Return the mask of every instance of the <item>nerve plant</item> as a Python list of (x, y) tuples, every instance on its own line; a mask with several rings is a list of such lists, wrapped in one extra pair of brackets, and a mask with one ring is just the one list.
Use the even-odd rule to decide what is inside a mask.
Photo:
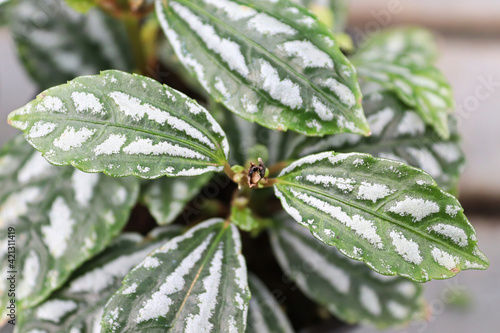
[[(292, 332), (292, 327), (285, 313), (298, 306), (265, 287), (284, 278), (279, 273), (262, 280), (247, 271), (245, 256), (268, 262), (271, 252), (251, 244), (267, 239), (284, 274), (309, 298), (341, 321), (384, 327), (401, 325), (426, 315), (420, 282), (450, 278), (462, 270), (488, 268), (488, 261), (476, 245), (476, 234), (454, 195), (464, 161), (452, 116), (453, 102), (450, 86), (434, 65), (436, 54), (431, 34), (418, 28), (391, 29), (368, 38), (356, 51), (344, 30), (345, 4), (341, 1), (291, 0), (94, 0), (68, 1), (79, 13), (57, 0), (19, 0), (4, 5), (22, 62), (40, 87), (48, 88), (25, 106), (9, 114), (8, 123), (24, 132), (0, 151), (0, 207), (2, 271), (17, 270), (17, 332)], [(159, 226), (151, 230), (140, 214), (129, 215), (137, 204), (147, 207)], [(7, 248), (9, 226), (15, 228), (17, 254), (9, 269)], [(5, 313), (11, 298), (6, 279), (1, 279), (1, 309)], [(199, 210), (192, 202), (203, 202), (210, 190), (216, 194)]]

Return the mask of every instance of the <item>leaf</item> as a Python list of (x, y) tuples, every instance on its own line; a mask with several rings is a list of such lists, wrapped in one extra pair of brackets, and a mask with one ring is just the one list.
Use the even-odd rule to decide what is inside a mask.
[(249, 309), (246, 333), (260, 333), (264, 332), (281, 333), (292, 333), (294, 332), (292, 327), (283, 311), (271, 293), (263, 283), (254, 275), (250, 273), (248, 281), (252, 297), (249, 304)]
[(319, 20), (325, 24), (331, 29), (336, 32), (340, 32), (344, 31), (346, 24), (348, 15), (348, 11), (349, 5), (347, 0), (291, 0), (307, 8), (319, 18)]
[(271, 242), (273, 251), (284, 272), (293, 279), (300, 289), (309, 297), (316, 302), (324, 306), (333, 314), (349, 324), (361, 323), (382, 328), (403, 325), (414, 319), (422, 319), (425, 310), (425, 306), (420, 285), (400, 277), (391, 277), (378, 274), (367, 267), (345, 257), (334, 247), (328, 246), (317, 241), (308, 230), (292, 222), (290, 218), (286, 216), (278, 219), (271, 231)]
[[(156, 331), (167, 332), (198, 332), (202, 331), (211, 332), (215, 329), (219, 332), (245, 332), (248, 303), (250, 296), (248, 288), (245, 261), (241, 253), (241, 242), (237, 227), (227, 225), (222, 219), (213, 219), (204, 222), (191, 229), (185, 234), (173, 239), (151, 254), (128, 274), (121, 287), (110, 300), (103, 311), (102, 332), (151, 332)], [(135, 293), (127, 293), (132, 287)]]
[(400, 275), (418, 282), (448, 278), (465, 269), (486, 269), (489, 264), (488, 259), (478, 250), (476, 232), (463, 213), (463, 209), (456, 198), (440, 189), (427, 173), (399, 162), (358, 153), (343, 154), (323, 153), (307, 156), (291, 164), (280, 173), (274, 191), (285, 209), (296, 221), (309, 228), (318, 239), (329, 245), (334, 245), (345, 255), (356, 260), (363, 260), (369, 267), (384, 275)]
[(102, 311), (104, 306), (115, 291), (121, 286), (122, 280), (128, 271), (140, 262), (148, 254), (166, 241), (180, 234), (181, 228), (173, 226), (154, 229), (149, 240), (145, 241), (141, 235), (134, 233), (127, 233), (120, 236), (102, 253), (86, 263), (74, 273), (64, 287), (57, 291), (37, 307), (19, 312), (19, 318), (16, 329), (20, 332), (34, 332), (38, 330), (45, 332), (82, 332), (99, 332)]
[(96, 6), (96, 0), (65, 0), (67, 4), (75, 10), (82, 13), (86, 13), (91, 9)]
[(36, 99), (9, 115), (9, 121), (14, 127), (24, 130), (26, 138), (34, 147), (44, 153), (44, 157), (52, 163), (58, 165), (70, 164), (85, 172), (103, 172), (111, 176), (124, 176), (133, 175), (143, 178), (156, 178), (164, 175), (173, 176), (193, 176), (214, 171), (221, 171), (228, 155), (229, 149), (224, 132), (208, 112), (193, 100), (180, 93), (149, 78), (113, 70), (103, 72), (99, 75), (79, 77), (67, 84), (52, 88), (40, 94)]
[(259, 221), (253, 216), (253, 212), (250, 208), (246, 207), (241, 208), (235, 205), (231, 206), (231, 212), (230, 221), (244, 231), (251, 231), (258, 228), (260, 225)]
[[(17, 271), (16, 294), (18, 312), (35, 305), (49, 296), (51, 292), (59, 287), (68, 279), (69, 275), (85, 261), (103, 250), (125, 225), (138, 194), (138, 180), (131, 178), (115, 179), (97, 174), (87, 174), (70, 167), (61, 168), (49, 165), (20, 135), (7, 144), (0, 152), (0, 241), (0, 248), (4, 249), (1, 256), (1, 268), (5, 272), (12, 270)], [(8, 267), (7, 247), (9, 227), (15, 227), (16, 256), (14, 267)], [(10, 299), (5, 291), (8, 286), (5, 278), (0, 284), (1, 308), (6, 309), (5, 305)]]
[(10, 27), (18, 49), (18, 53), (27, 71), (42, 90), (56, 85), (65, 83), (77, 76), (99, 73), (100, 70), (115, 69), (130, 71), (134, 68), (134, 63), (130, 45), (124, 24), (97, 9), (90, 10), (86, 15), (77, 13), (60, 0), (20, 0), (13, 12)]
[(343, 153), (352, 152), (361, 152), (368, 153), (376, 157), (382, 157), (400, 161), (406, 164), (420, 168), (429, 173), (441, 188), (449, 192), (456, 191), (460, 175), (464, 169), (465, 158), (460, 146), (460, 139), (455, 123), (451, 117), (449, 121), (451, 131), (450, 140), (444, 140), (435, 134), (432, 128), (426, 125), (417, 113), (403, 104), (393, 93), (385, 91), (367, 94), (363, 101), (364, 109), (372, 131), (372, 136), (368, 138), (347, 133), (326, 137), (322, 139), (316, 138), (304, 138), (300, 144), (296, 147), (294, 155), (303, 156), (330, 150)]
[(272, 129), (290, 130), (309, 135), (323, 135), (347, 131), (367, 135), (369, 131), (361, 106), (361, 95), (354, 68), (339, 49), (330, 30), (302, 7), (285, 0), (271, 2), (264, 0), (193, 0), (164, 1), (156, 0), (157, 15), (161, 25), (181, 62), (193, 74), (212, 97), (243, 118)]
[(376, 82), (385, 88), (395, 92), (402, 101), (415, 109), (426, 123), (432, 126), (443, 139), (447, 139), (449, 135), (447, 115), (454, 107), (454, 102), (451, 88), (444, 76), (433, 64), (435, 57), (435, 47), (431, 34), (424, 30), (412, 28), (389, 30), (373, 37), (361, 46), (360, 50), (352, 59), (358, 70), (359, 76), (366, 80)]
[(191, 177), (163, 178), (148, 182), (143, 194), (141, 201), (146, 205), (158, 224), (163, 225), (172, 223), (182, 212), (186, 204), (193, 199), (210, 180), (213, 175), (208, 173), (198, 177)]

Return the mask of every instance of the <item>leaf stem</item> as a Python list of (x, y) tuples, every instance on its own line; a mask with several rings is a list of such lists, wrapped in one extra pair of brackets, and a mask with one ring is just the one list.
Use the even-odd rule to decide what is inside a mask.
[(275, 174), (279, 172), (286, 167), (289, 163), (286, 161), (282, 161), (273, 165), (268, 168), (269, 169), (269, 173), (270, 175)]
[(147, 63), (142, 44), (140, 30), (140, 26), (139, 19), (131, 15), (124, 15), (121, 19), (125, 26), (131, 45), (136, 67), (135, 71), (141, 74), (145, 74), (146, 70)]

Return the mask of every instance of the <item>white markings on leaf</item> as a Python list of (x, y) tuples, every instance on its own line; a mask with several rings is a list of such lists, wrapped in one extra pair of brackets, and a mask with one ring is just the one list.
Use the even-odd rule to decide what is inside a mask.
[(60, 137), (56, 138), (53, 142), (54, 146), (58, 147), (64, 151), (68, 151), (74, 148), (80, 148), (89, 138), (93, 136), (97, 129), (90, 129), (85, 126), (77, 130), (74, 127), (68, 126), (65, 130)]
[(396, 249), (397, 252), (407, 261), (418, 265), (422, 263), (423, 259), (420, 254), (420, 250), (418, 244), (411, 239), (407, 239), (401, 232), (391, 231), (390, 235), (392, 239), (392, 243)]
[(160, 142), (154, 145), (152, 139), (138, 138), (127, 146), (122, 150), (127, 154), (134, 155), (138, 155), (142, 154), (147, 155), (165, 155), (204, 160), (210, 160), (207, 156), (201, 154), (191, 149), (172, 144), (168, 142)]
[(247, 6), (242, 5), (226, 0), (203, 0), (207, 4), (212, 5), (219, 9), (223, 10), (230, 19), (236, 21), (241, 19), (248, 18), (254, 16), (257, 12), (253, 9)]
[(138, 286), (137, 283), (134, 283), (128, 287), (124, 290), (122, 292), (123, 295), (128, 295), (136, 293), (136, 290)]
[(39, 112), (46, 112), (51, 111), (63, 113), (67, 113), (66, 107), (64, 105), (61, 99), (57, 97), (51, 96), (44, 96), (42, 100), (38, 105), (37, 103), (36, 110)]
[(432, 148), (438, 155), (440, 157), (446, 161), (448, 163), (455, 163), (461, 158), (462, 154), (457, 146), (450, 142), (440, 142), (442, 143), (437, 143), (432, 146)]
[(362, 182), (358, 190), (358, 194), (357, 198), (359, 199), (372, 201), (375, 204), (377, 200), (382, 199), (388, 196), (396, 190), (390, 190), (388, 186), (384, 184), (378, 184), (366, 182)]
[(387, 304), (388, 309), (393, 316), (394, 317), (400, 319), (404, 319), (408, 316), (409, 312), (409, 309), (401, 304), (392, 300), (389, 300)]
[(302, 106), (303, 101), (300, 95), (300, 88), (298, 84), (294, 83), (289, 79), (281, 80), (277, 70), (268, 62), (264, 60), (260, 60), (260, 77), (263, 81), (263, 89), (274, 99), (293, 109), (296, 109)]
[(78, 203), (83, 207), (88, 207), (91, 199), (94, 195), (94, 188), (97, 184), (99, 180), (99, 175), (94, 173), (85, 173), (79, 170), (75, 169), (72, 176), (71, 181), (72, 186), (75, 193), (75, 198)]
[(410, 155), (415, 159), (419, 167), (430, 174), (434, 178), (440, 177), (443, 173), (442, 169), (440, 165), (436, 159), (429, 150), (425, 148), (417, 149), (412, 147), (408, 147), (407, 150)]
[(331, 121), (333, 119), (334, 115), (333, 110), (331, 109), (319, 100), (317, 96), (313, 96), (313, 104), (314, 110), (321, 120), (327, 121)]
[(425, 124), (422, 119), (418, 115), (418, 114), (413, 111), (406, 111), (404, 115), (397, 127), (398, 134), (403, 135), (408, 135), (413, 136), (420, 135), (424, 134), (425, 130)]
[(37, 187), (24, 187), (21, 191), (10, 194), (0, 207), (0, 226), (4, 227), (3, 226), (17, 223), (17, 219), (27, 213), (29, 208), (29, 204), (34, 202), (40, 199), (41, 190)]
[(329, 78), (321, 83), (322, 86), (326, 87), (338, 96), (341, 102), (350, 108), (352, 108), (356, 103), (356, 99), (354, 94), (348, 87), (343, 84), (332, 78)]
[(48, 214), (50, 223), (49, 225), (45, 225), (40, 228), (43, 235), (43, 239), (48, 248), (50, 253), (56, 258), (60, 258), (66, 250), (69, 242), (73, 233), (73, 226), (77, 223), (72, 217), (70, 208), (66, 202), (62, 197), (57, 197), (53, 203)]
[(32, 154), (32, 156), (23, 166), (19, 171), (17, 179), (21, 183), (27, 183), (30, 181), (39, 179), (49, 174), (55, 168), (45, 160), (42, 156), (42, 154), (37, 151)]
[(321, 50), (316, 46), (309, 41), (305, 40), (303, 41), (290, 41), (285, 43), (280, 46), (288, 55), (290, 57), (295, 57), (300, 58), (302, 62), (302, 66), (305, 68), (323, 68), (334, 69), (334, 64), (332, 58), (326, 53)]
[(253, 29), (262, 34), (272, 36), (280, 34), (291, 36), (295, 35), (298, 32), (290, 26), (282, 22), (275, 18), (264, 13), (259, 13), (252, 18), (248, 22), (248, 26)]
[(380, 301), (377, 295), (374, 290), (369, 287), (362, 285), (360, 289), (360, 299), (361, 303), (365, 309), (373, 315), (377, 316), (381, 314), (381, 308)]
[(90, 111), (93, 114), (104, 114), (104, 106), (100, 101), (95, 95), (91, 93), (81, 92), (72, 92), (71, 97), (74, 103), (75, 107), (78, 112)]
[(68, 314), (77, 309), (77, 305), (74, 301), (68, 300), (53, 299), (55, 300), (50, 300), (44, 303), (38, 307), (36, 311), (36, 315), (39, 319), (47, 321), (51, 321), (55, 323), (59, 323), (64, 316)]
[(468, 244), (468, 240), (467, 235), (464, 230), (455, 226), (441, 223), (434, 225), (427, 228), (427, 230), (432, 231), (449, 238), (456, 244), (462, 247), (466, 247)]
[(414, 222), (417, 222), (432, 214), (440, 211), (440, 209), (436, 202), (419, 198), (414, 198), (408, 196), (402, 201), (398, 201), (392, 206), (387, 210), (402, 216), (406, 216), (411, 215)]
[(43, 121), (37, 121), (30, 129), (30, 130), (27, 136), (30, 138), (38, 138), (46, 136), (51, 133), (57, 128), (57, 124), (49, 122)]
[(461, 212), (461, 208), (460, 206), (448, 205), (447, 205), (445, 209), (445, 212), (452, 217), (455, 217), (460, 210)]
[(376, 136), (380, 136), (388, 124), (393, 120), (395, 112), (389, 107), (387, 107), (368, 117), (368, 121), (370, 125), (370, 127), (372, 131), (372, 135)]
[(95, 147), (93, 151), (94, 151), (97, 156), (102, 155), (108, 155), (115, 154), (119, 153), (121, 148), (125, 143), (127, 139), (125, 135), (123, 134), (110, 134), (107, 139), (100, 144)]
[(350, 192), (354, 189), (354, 184), (356, 184), (356, 180), (350, 178), (346, 178), (336, 177), (325, 175), (310, 175), (312, 174), (306, 176), (306, 180), (318, 185), (320, 184), (327, 188), (332, 186), (336, 186), (339, 190), (345, 191), (345, 193)]
[(440, 265), (448, 269), (449, 270), (455, 269), (458, 264), (460, 260), (460, 259), (452, 255), (447, 252), (436, 247), (433, 247), (431, 253), (435, 261)]
[[(22, 299), (28, 296), (32, 293), (38, 282), (40, 278), (39, 275), (41, 266), (39, 256), (34, 250), (30, 250), (24, 261), (22, 273), (18, 288), (18, 298)], [(2, 244), (6, 248), (8, 244)]]

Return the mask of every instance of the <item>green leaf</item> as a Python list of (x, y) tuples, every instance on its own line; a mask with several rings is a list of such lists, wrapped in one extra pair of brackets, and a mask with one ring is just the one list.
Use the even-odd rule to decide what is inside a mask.
[(64, 287), (54, 293), (45, 301), (34, 308), (20, 311), (17, 326), (18, 332), (34, 332), (38, 330), (45, 332), (58, 332), (63, 333), (72, 332), (99, 332), (102, 311), (104, 306), (112, 295), (121, 285), (123, 279), (128, 272), (132, 268), (145, 258), (151, 251), (157, 248), (167, 240), (181, 234), (181, 227), (172, 226), (154, 229), (149, 240), (145, 241), (141, 235), (134, 233), (129, 233), (119, 236), (105, 251), (86, 263), (74, 273)]
[(291, 164), (280, 173), (275, 191), (286, 211), (298, 222), (310, 229), (317, 238), (329, 245), (335, 245), (345, 255), (353, 259), (362, 260), (375, 271), (387, 275), (400, 275), (418, 282), (449, 278), (466, 269), (486, 269), (490, 263), (477, 247), (476, 232), (463, 213), (463, 209), (456, 198), (440, 189), (435, 182), (427, 173), (399, 162), (358, 153), (343, 154), (325, 153), (307, 156)]
[(26, 69), (42, 90), (68, 81), (78, 76), (99, 73), (100, 70), (115, 69), (130, 71), (134, 68), (133, 58), (125, 27), (122, 22), (96, 9), (91, 10), (85, 15), (77, 13), (60, 0), (20, 0), (13, 12), (10, 27), (18, 49), (18, 53)]
[(347, 0), (291, 0), (307, 8), (318, 17), (319, 20), (325, 24), (331, 29), (336, 32), (340, 32), (344, 31), (346, 24), (348, 15), (348, 11), (349, 5)]
[(345, 257), (334, 247), (328, 246), (317, 241), (308, 230), (292, 222), (290, 218), (284, 217), (271, 230), (271, 242), (273, 251), (280, 265), (286, 274), (291, 277), (302, 291), (309, 297), (318, 303), (328, 308), (330, 312), (342, 320), (351, 324), (360, 323), (372, 325), (380, 329), (395, 326), (401, 326), (414, 319), (422, 319), (425, 308), (421, 286), (404, 278), (380, 275), (369, 268)]
[(168, 1), (156, 0), (158, 20), (181, 62), (193, 74), (212, 97), (245, 119), (272, 129), (291, 130), (314, 136), (344, 132), (349, 132), (367, 135), (369, 131), (361, 106), (361, 97), (355, 69), (340, 51), (331, 31), (304, 8), (285, 0), (279, 0), (272, 3), (265, 0), (209, 0), (186, 0)]
[(246, 333), (260, 333), (264, 332), (281, 333), (294, 333), (293, 329), (286, 316), (274, 297), (264, 284), (254, 275), (250, 273), (248, 281), (252, 297), (249, 304), (249, 309)]
[(352, 59), (358, 70), (359, 76), (364, 79), (375, 82), (394, 92), (408, 105), (416, 110), (425, 122), (433, 127), (439, 135), (445, 139), (449, 137), (447, 114), (455, 107), (451, 88), (445, 77), (433, 64), (435, 57), (435, 47), (431, 34), (424, 30), (413, 28), (405, 29), (393, 29), (374, 36), (361, 46), (360, 50)]
[(420, 168), (429, 173), (441, 188), (449, 192), (455, 192), (458, 185), (459, 177), (464, 168), (465, 158), (460, 146), (460, 139), (454, 119), (450, 117), (449, 123), (451, 131), (450, 140), (444, 140), (435, 134), (434, 130), (429, 126), (427, 126), (416, 112), (406, 106), (392, 93), (386, 92), (376, 92), (366, 95), (363, 102), (365, 112), (372, 131), (372, 136), (368, 138), (347, 133), (327, 137), (322, 139), (316, 138), (304, 138), (295, 150), (294, 154), (301, 157), (315, 153), (326, 151), (334, 151), (343, 153), (352, 152), (359, 152), (368, 153), (377, 157), (387, 158), (400, 161), (406, 164)]
[(11, 125), (24, 131), (26, 139), (37, 149), (44, 153), (44, 157), (52, 163), (58, 165), (70, 164), (85, 172), (103, 172), (112, 176), (124, 176), (133, 175), (143, 178), (156, 178), (164, 175), (171, 176), (193, 176), (215, 171), (221, 171), (228, 155), (229, 149), (225, 134), (209, 113), (195, 101), (178, 92), (151, 79), (140, 75), (133, 75), (118, 71), (104, 71), (100, 75), (79, 77), (68, 83), (44, 91), (36, 99), (9, 115)]
[(200, 191), (204, 185), (209, 182), (213, 175), (209, 173), (196, 177), (191, 177), (163, 178), (148, 182), (143, 194), (141, 201), (146, 205), (158, 224), (163, 225), (172, 223), (179, 215), (183, 210), (186, 204), (194, 198)]
[(67, 4), (75, 10), (82, 13), (86, 13), (91, 9), (96, 6), (96, 1), (99, 1), (97, 0), (65, 0)]
[(245, 261), (241, 253), (241, 242), (237, 227), (228, 225), (220, 218), (206, 221), (191, 229), (185, 234), (175, 238), (151, 254), (128, 274), (121, 287), (105, 306), (102, 323), (103, 332), (198, 332), (202, 331), (210, 332), (214, 330), (221, 332), (245, 332), (248, 303), (250, 296), (248, 287)]
[(251, 231), (258, 228), (260, 224), (258, 220), (253, 216), (253, 212), (250, 208), (246, 207), (241, 208), (235, 205), (231, 206), (231, 213), (230, 218), (231, 222), (238, 226), (241, 230), (246, 231)]
[[(131, 209), (136, 202), (138, 194), (138, 180), (133, 178), (115, 179), (97, 174), (87, 174), (70, 167), (54, 167), (47, 162), (19, 135), (0, 151), (0, 216), (1, 267), (3, 271), (14, 270), (18, 271), (16, 297), (19, 312), (42, 301), (54, 290), (61, 286), (73, 271), (89, 258), (102, 251), (120, 231), (126, 223)], [(15, 227), (16, 259), (13, 267), (8, 268), (7, 246), (9, 227)], [(7, 279), (2, 279), (0, 285), (1, 293), (1, 307), (5, 312), (7, 300)]]

